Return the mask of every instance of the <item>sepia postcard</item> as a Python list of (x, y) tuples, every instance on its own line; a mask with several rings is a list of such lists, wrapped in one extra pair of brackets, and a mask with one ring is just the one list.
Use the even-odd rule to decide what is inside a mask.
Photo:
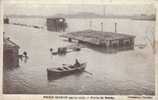
[(67, 2), (63, 1), (63, 3), (49, 0), (47, 1), (42, 0), (38, 1), (32, 0), (3, 0), (1, 3), (1, 31), (1, 55), (1, 84), (2, 100), (62, 100), (140, 100), (158, 100), (157, 95), (157, 56), (157, 36), (156, 32), (158, 32), (156, 16), (157, 12), (156, 1), (151, 2), (131, 3), (126, 1), (126, 3), (116, 3), (115, 0), (109, 0), (97, 2), (85, 2), (75, 3), (71, 1)]

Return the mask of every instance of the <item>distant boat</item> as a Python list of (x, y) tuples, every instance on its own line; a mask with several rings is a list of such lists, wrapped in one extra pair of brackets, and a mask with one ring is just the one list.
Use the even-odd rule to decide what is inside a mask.
[(135, 45), (135, 46), (141, 49), (143, 49), (148, 45), (144, 44), (139, 44)]
[(82, 49), (79, 47), (73, 47), (73, 49), (72, 47), (73, 51), (80, 51)]
[(59, 53), (57, 52), (52, 52), (52, 55), (57, 55)]
[(80, 51), (81, 49), (81, 47), (74, 46), (70, 46), (68, 47), (61, 47), (57, 49), (59, 50), (52, 52), (54, 51), (51, 52), (53, 56), (54, 55), (66, 55), (64, 54), (69, 53), (75, 51)]
[(47, 68), (47, 75), (50, 76), (55, 77), (59, 77), (68, 75), (73, 74), (84, 71), (86, 67), (87, 63), (82, 63), (79, 65), (75, 65), (77, 64), (71, 65), (67, 65), (63, 64), (63, 67), (51, 68)]

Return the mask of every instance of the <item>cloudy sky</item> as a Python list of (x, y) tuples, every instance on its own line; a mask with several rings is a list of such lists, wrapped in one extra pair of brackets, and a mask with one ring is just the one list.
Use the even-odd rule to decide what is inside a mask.
[(87, 5), (86, 3), (80, 4), (55, 4), (55, 3), (51, 1), (50, 2), (46, 2), (39, 0), (42, 2), (31, 0), (5, 0), (4, 5), (4, 14), (7, 15), (37, 15), (46, 16), (50, 16), (54, 15), (58, 13), (72, 14), (80, 12), (92, 12), (94, 13), (103, 15), (105, 10), (106, 15), (107, 14), (124, 15), (144, 14), (152, 14), (154, 13), (154, 9), (153, 6), (146, 4), (125, 4), (127, 5), (119, 4), (106, 4), (102, 5), (98, 4), (91, 4)]

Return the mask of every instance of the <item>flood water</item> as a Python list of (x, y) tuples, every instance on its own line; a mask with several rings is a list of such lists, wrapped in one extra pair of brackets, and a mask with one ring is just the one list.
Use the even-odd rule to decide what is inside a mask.
[[(65, 33), (50, 32), (45, 29), (39, 29), (28, 27), (21, 26), (10, 24), (4, 26), (4, 30), (7, 36), (11, 37), (11, 40), (18, 44), (20, 48), (19, 54), (22, 54), (23, 51), (27, 51), (29, 58), (26, 63), (20, 60), (20, 67), (4, 70), (4, 79), (3, 83), (4, 93), (10, 94), (92, 94), (115, 95), (154, 95), (155, 84), (154, 77), (154, 57), (152, 53), (151, 46), (149, 45), (143, 49), (136, 48), (133, 50), (119, 52), (110, 54), (97, 51), (92, 48), (83, 48), (78, 52), (72, 52), (67, 54), (63, 56), (51, 56), (49, 49), (54, 48), (52, 49), (72, 44), (62, 40), (64, 39), (58, 36)], [(137, 36), (136, 39), (136, 43), (146, 43), (146, 41), (143, 41), (143, 37), (146, 33), (150, 33), (154, 32), (154, 22), (146, 21), (138, 21), (112, 19), (90, 19), (93, 23), (90, 28), (88, 24), (90, 20), (86, 19), (67, 19), (68, 27), (67, 32), (87, 29), (91, 28), (96, 30), (100, 30), (99, 26), (101, 21), (104, 21), (105, 25), (104, 27), (104, 31), (114, 31), (113, 22), (118, 21), (118, 32), (129, 33)], [(86, 72), (87, 71), (93, 74), (91, 74), (84, 72), (79, 74), (71, 75), (55, 80), (48, 80), (46, 68), (59, 66), (63, 64), (73, 64), (76, 58), (78, 58), (80, 62), (87, 62)], [(24, 19), (23, 20), (13, 19), (12, 22), (19, 22), (29, 24), (36, 24), (45, 27), (44, 20), (40, 21)]]

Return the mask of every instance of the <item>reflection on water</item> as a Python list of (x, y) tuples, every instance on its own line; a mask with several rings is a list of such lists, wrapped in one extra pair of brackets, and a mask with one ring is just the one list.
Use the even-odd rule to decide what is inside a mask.
[[(58, 36), (63, 33), (50, 32), (45, 30), (41, 30), (32, 28), (24, 27), (13, 25), (5, 25), (4, 29), (8, 36), (10, 36), (12, 40), (21, 46), (20, 55), (23, 51), (27, 51), (29, 58), (26, 63), (20, 61), (20, 67), (16, 68), (13, 70), (4, 70), (4, 93), (25, 94), (102, 94), (111, 95), (120, 94), (124, 95), (133, 94), (143, 94), (154, 95), (154, 64), (153, 60), (154, 60), (150, 46), (149, 46), (144, 49), (139, 49), (135, 48), (134, 50), (126, 51), (115, 53), (110, 54), (101, 52), (97, 50), (90, 48), (83, 48), (78, 52), (72, 52), (67, 54), (63, 56), (56, 55), (52, 56), (50, 53), (50, 48), (54, 49), (62, 46), (71, 45), (71, 43), (66, 42)], [(81, 73), (64, 77), (54, 80), (48, 80), (47, 73), (46, 69), (58, 66), (60, 67), (64, 64), (73, 64), (76, 58), (78, 58), (80, 62), (87, 62), (86, 72)]]

